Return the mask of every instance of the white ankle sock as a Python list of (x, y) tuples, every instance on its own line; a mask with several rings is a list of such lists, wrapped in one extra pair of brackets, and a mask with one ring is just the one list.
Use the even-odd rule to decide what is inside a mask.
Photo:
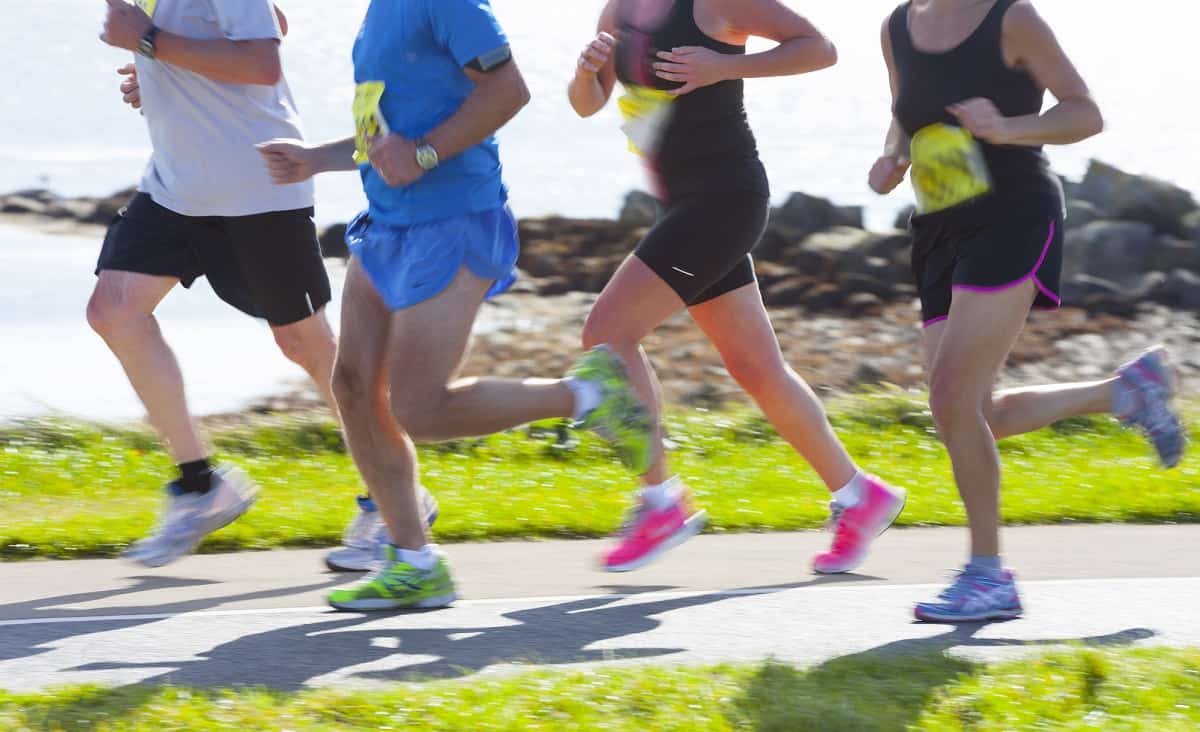
[(437, 557), (435, 553), (435, 545), (429, 544), (423, 546), (420, 550), (410, 550), (397, 548), (397, 557), (399, 561), (409, 564), (421, 570), (428, 570), (433, 568), (437, 561)]
[(664, 510), (671, 507), (680, 499), (683, 489), (682, 484), (678, 476), (674, 476), (662, 483), (644, 487), (640, 493), (642, 500), (655, 510)]
[(857, 505), (862, 500), (862, 496), (865, 489), (867, 479), (865, 474), (859, 469), (846, 485), (832, 494), (833, 500), (845, 508), (851, 508)]
[(588, 414), (599, 406), (603, 400), (603, 393), (600, 385), (594, 382), (575, 378), (569, 378), (565, 380), (566, 385), (571, 391), (574, 397), (575, 404), (574, 408), (573, 419), (578, 421), (584, 419)]

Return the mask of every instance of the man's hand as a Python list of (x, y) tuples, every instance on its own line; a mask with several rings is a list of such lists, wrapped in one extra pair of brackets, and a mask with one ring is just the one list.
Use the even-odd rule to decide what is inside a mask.
[(262, 155), (274, 182), (278, 185), (285, 185), (303, 182), (318, 174), (316, 156), (314, 150), (298, 140), (273, 140), (256, 146), (257, 151)]
[(423, 177), (426, 171), (419, 166), (416, 159), (416, 143), (393, 134), (382, 137), (376, 137), (371, 140), (369, 152), (369, 159), (372, 166), (389, 187), (402, 187), (411, 185)]
[(136, 51), (142, 39), (152, 26), (151, 20), (141, 9), (125, 0), (106, 0), (108, 8), (103, 31), (99, 38), (108, 45), (132, 51)]
[(130, 63), (117, 70), (117, 73), (126, 77), (122, 82), (120, 86), (120, 90), (123, 96), (123, 101), (137, 111), (141, 108), (140, 87), (138, 79), (136, 67), (133, 63)]

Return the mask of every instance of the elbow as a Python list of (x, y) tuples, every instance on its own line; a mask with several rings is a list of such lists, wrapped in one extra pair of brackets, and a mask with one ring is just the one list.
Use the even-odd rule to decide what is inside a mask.
[(826, 38), (821, 60), (821, 69), (829, 68), (834, 66), (838, 63), (839, 59), (838, 51), (834, 43)]
[(513, 93), (514, 99), (514, 115), (530, 104), (532, 97), (531, 92), (522, 78)]
[(277, 55), (273, 59), (265, 60), (261, 63), (256, 65), (253, 76), (254, 76), (253, 84), (268, 86), (274, 86), (280, 82), (283, 78), (282, 65), (280, 60)]
[(1101, 111), (1097, 105), (1093, 102), (1089, 122), (1090, 122), (1088, 138), (1101, 134), (1106, 128), (1106, 121)]

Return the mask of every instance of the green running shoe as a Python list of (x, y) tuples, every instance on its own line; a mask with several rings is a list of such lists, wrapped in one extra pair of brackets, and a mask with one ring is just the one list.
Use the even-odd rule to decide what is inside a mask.
[(587, 351), (567, 374), (572, 378), (593, 383), (600, 387), (602, 402), (576, 423), (575, 427), (591, 430), (612, 443), (623, 464), (640, 475), (648, 471), (653, 455), (654, 430), (647, 411), (632, 389), (622, 359), (604, 346), (600, 346)]
[(454, 582), (450, 575), (445, 557), (439, 554), (436, 564), (430, 570), (423, 570), (399, 560), (395, 546), (388, 544), (383, 547), (383, 560), (381, 566), (353, 587), (331, 591), (327, 598), (330, 605), (338, 610), (357, 611), (371, 611), (439, 608), (452, 604), (457, 598)]

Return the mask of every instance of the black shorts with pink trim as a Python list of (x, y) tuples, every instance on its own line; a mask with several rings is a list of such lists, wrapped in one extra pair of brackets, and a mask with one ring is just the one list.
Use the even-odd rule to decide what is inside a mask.
[(920, 299), (923, 324), (927, 327), (948, 317), (954, 291), (999, 292), (1033, 281), (1036, 291), (1033, 308), (1056, 309), (1061, 305), (1059, 291), (1063, 254), (1063, 218), (1022, 216), (981, 226), (970, 226), (924, 223), (915, 218), (912, 225), (914, 236), (912, 267)]

